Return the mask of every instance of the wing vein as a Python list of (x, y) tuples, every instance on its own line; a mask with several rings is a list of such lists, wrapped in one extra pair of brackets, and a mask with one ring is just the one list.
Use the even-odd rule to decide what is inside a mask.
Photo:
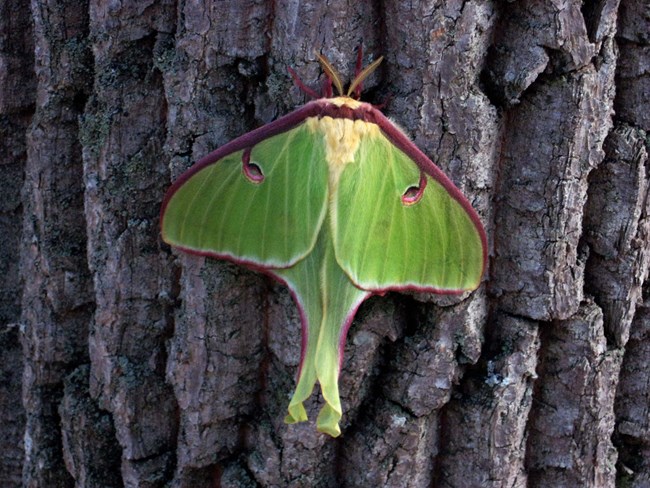
[(289, 234), (290, 230), (289, 219), (290, 209), (289, 189), (291, 188), (290, 181), (290, 165), (288, 148), (293, 138), (294, 133), (292, 132), (291, 136), (287, 137), (285, 141), (281, 152), (282, 156), (285, 160), (283, 175), (284, 177), (284, 182), (283, 186), (284, 190), (284, 210), (283, 215), (284, 219), (284, 231), (283, 235), (285, 256), (289, 254), (289, 241), (290, 243)]
[[(215, 202), (220, 195), (220, 189), (224, 187), (230, 179), (230, 175), (227, 176), (217, 188), (212, 188), (212, 193), (208, 205), (206, 205), (202, 216), (200, 220), (200, 229), (197, 238), (197, 243), (200, 248), (203, 249), (207, 248), (204, 241), (204, 236), (208, 227), (207, 223)], [(202, 183), (201, 188), (205, 184), (209, 186), (209, 183), (214, 179), (213, 177), (218, 170), (217, 165), (220, 164), (224, 164), (223, 158), (213, 164), (208, 175)], [(224, 206), (224, 211), (221, 215), (223, 221), (223, 214), (227, 212), (228, 207)], [(197, 191), (196, 195), (202, 194), (202, 191)]]
[[(392, 250), (394, 239), (394, 224), (397, 211), (397, 205), (401, 205), (401, 203), (398, 199), (396, 204), (392, 197), (395, 195), (387, 195), (391, 204), (388, 208), (390, 209), (390, 223), (387, 229), (388, 235), (388, 243), (384, 249), (383, 264), (380, 271), (381, 275), (381, 283), (386, 281), (385, 273), (389, 263), (388, 261)], [(390, 156), (386, 159), (389, 161), (390, 173), (393, 183), (392, 187), (397, 189), (399, 180), (397, 172), (398, 163), (393, 151), (389, 151), (386, 153)], [(384, 181), (388, 180), (390, 178), (385, 178)], [(384, 193), (382, 187), (382, 195)]]
[[(183, 217), (183, 223), (180, 229), (179, 234), (179, 239), (182, 243), (186, 235), (185, 234), (188, 220), (187, 216), (190, 212), (191, 214), (191, 210), (194, 205), (196, 200), (201, 193), (201, 191), (197, 191), (192, 197), (189, 204), (185, 207), (185, 211)], [(202, 190), (207, 181), (203, 180), (200, 186), (200, 190)]]
[[(361, 255), (359, 269), (363, 269), (365, 264), (369, 246), (376, 226), (376, 222), (378, 217), (381, 212), (375, 211), (371, 213), (370, 225), (368, 227), (368, 234), (365, 240), (363, 253)], [(388, 178), (381, 178), (381, 186), (378, 193), (380, 197), (384, 195), (385, 188), (387, 184)], [(360, 169), (361, 171), (362, 167), (365, 172), (367, 164), (363, 164), (365, 159), (369, 159), (368, 154), (364, 151), (365, 158), (359, 158)], [(356, 191), (355, 200), (359, 199), (358, 195), (362, 195), (362, 188), (357, 193)], [(371, 170), (373, 166), (371, 163), (369, 166)], [(362, 153), (359, 150), (357, 154)], [(363, 175), (361, 175), (361, 179), (363, 179)], [(384, 255), (384, 259), (386, 259), (386, 255)]]

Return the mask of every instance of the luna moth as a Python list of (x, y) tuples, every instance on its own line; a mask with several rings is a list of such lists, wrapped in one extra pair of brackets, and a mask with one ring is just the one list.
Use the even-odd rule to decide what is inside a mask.
[[(334, 437), (341, 434), (339, 423), (343, 413), (337, 383), (347, 331), (360, 304), (370, 296), (393, 290), (412, 290), (455, 295), (479, 287), (487, 259), (486, 236), (479, 217), (463, 194), (409, 138), (374, 106), (358, 100), (363, 80), (379, 65), (381, 57), (362, 71), (358, 59), (356, 76), (346, 93), (340, 78), (324, 56), (318, 56), (329, 81), (325, 97), (314, 99), (291, 113), (239, 137), (202, 158), (178, 178), (168, 190), (161, 208), (162, 240), (185, 252), (238, 263), (271, 276), (288, 287), (300, 312), (302, 324), (301, 357), (294, 394), (288, 405), (287, 424), (308, 420), (303, 404), (318, 382), (325, 402), (317, 417), (317, 429)], [(309, 94), (317, 95), (300, 82), (292, 71), (298, 85)], [(332, 97), (331, 82), (339, 93)]]

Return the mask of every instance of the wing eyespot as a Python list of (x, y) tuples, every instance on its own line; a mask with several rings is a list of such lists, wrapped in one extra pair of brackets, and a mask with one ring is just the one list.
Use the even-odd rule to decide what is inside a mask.
[(265, 176), (261, 168), (257, 162), (250, 162), (251, 148), (247, 148), (243, 153), (242, 158), (242, 171), (244, 175), (251, 183), (255, 184), (259, 184), (263, 182), (265, 178)]
[(401, 198), (403, 205), (408, 206), (414, 205), (420, 201), (424, 193), (427, 184), (427, 180), (425, 174), (421, 173), (419, 182), (417, 186), (411, 186), (406, 189)]
[(243, 166), (243, 172), (247, 179), (253, 183), (258, 184), (262, 183), (265, 178), (265, 176), (262, 171), (259, 165), (253, 162), (247, 164)]

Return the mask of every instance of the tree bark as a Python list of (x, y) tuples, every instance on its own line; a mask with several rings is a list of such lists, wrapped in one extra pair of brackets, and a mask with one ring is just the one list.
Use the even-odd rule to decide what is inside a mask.
[[(650, 259), (650, 104), (650, 11), (646, 0), (406, 2), (374, 1), (249, 0), (212, 2), (161, 0), (0, 0), (0, 274), (0, 486), (53, 487), (305, 487), (567, 487), (650, 486), (650, 301), (647, 277)], [(353, 73), (357, 47), (363, 42), (366, 59), (385, 56), (382, 66), (367, 82), (362, 99), (378, 104), (463, 191), (480, 214), (489, 236), (490, 264), (481, 288), (462, 300), (423, 294), (391, 294), (370, 299), (361, 307), (348, 336), (340, 382), (344, 413), (340, 439), (317, 433), (313, 422), (289, 426), (282, 422), (300, 360), (299, 315), (286, 288), (239, 266), (176, 253), (160, 241), (158, 213), (166, 187), (196, 160), (222, 144), (301, 105), (306, 97), (286, 73), (291, 66), (309, 87), (323, 82), (313, 49), (325, 52), (342, 74)], [(307, 403), (314, 418), (319, 399)]]

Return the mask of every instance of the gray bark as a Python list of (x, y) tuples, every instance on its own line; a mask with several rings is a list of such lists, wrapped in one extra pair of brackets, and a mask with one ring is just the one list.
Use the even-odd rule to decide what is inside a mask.
[(23, 205), (21, 199), (21, 192), (27, 155), (27, 132), (34, 110), (35, 97), (34, 62), (34, 43), (29, 5), (24, 2), (2, 2), (0, 4), (0, 189), (0, 277), (0, 380), (0, 438), (2, 442), (2, 451), (0, 465), (0, 486), (15, 486), (20, 483), (22, 466), (24, 461), (23, 434), (25, 430), (25, 413), (21, 401), (21, 378), (23, 367), (23, 356), (20, 343), (19, 325), (21, 312), (21, 273), (18, 265), (21, 245)]
[[(302, 487), (499, 487), (650, 486), (650, 302), (647, 277), (650, 259), (649, 176), (650, 10), (645, 0), (466, 2), (313, 1), (37, 0), (0, 0), (0, 348), (0, 486), (70, 487)], [(177, 254), (159, 240), (159, 207), (167, 186), (194, 161), (220, 145), (299, 106), (306, 98), (286, 73), (291, 66), (310, 87), (323, 81), (313, 49), (323, 50), (344, 76), (354, 70), (355, 50), (362, 40), (367, 57), (385, 56), (383, 65), (368, 81), (362, 98), (375, 104), (390, 100), (383, 110), (461, 187), (481, 216), (489, 236), (490, 262), (482, 287), (460, 300), (421, 294), (375, 296), (362, 306), (349, 333), (340, 383), (344, 408), (343, 435), (335, 440), (316, 432), (313, 422), (286, 427), (282, 422), (300, 358), (299, 315), (286, 288), (233, 264)], [(307, 403), (312, 418), (320, 405), (316, 396)]]

